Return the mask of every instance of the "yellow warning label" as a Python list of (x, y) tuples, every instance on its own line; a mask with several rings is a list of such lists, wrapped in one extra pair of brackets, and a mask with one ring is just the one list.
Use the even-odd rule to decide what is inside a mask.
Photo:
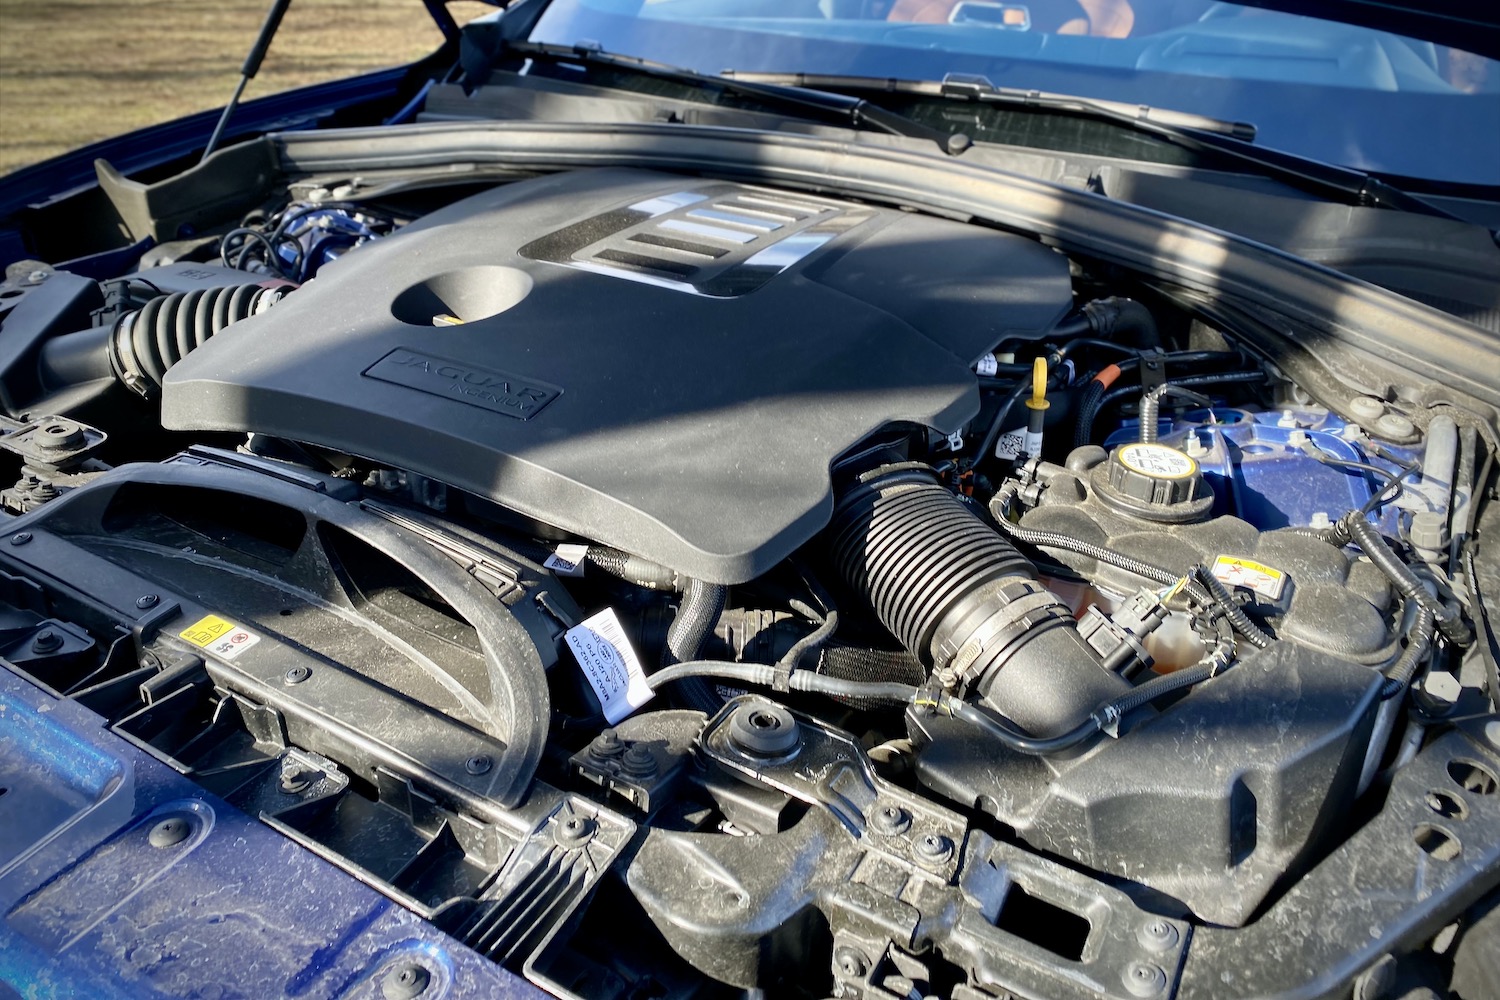
[(180, 637), (197, 646), (206, 647), (226, 634), (236, 629), (235, 624), (213, 615), (207, 615), (179, 633)]
[(1213, 575), (1222, 583), (1229, 587), (1240, 587), (1251, 590), (1274, 601), (1280, 598), (1286, 581), (1286, 574), (1281, 570), (1247, 558), (1219, 555), (1212, 567)]
[(214, 615), (207, 615), (179, 633), (181, 638), (226, 660), (231, 660), (259, 642), (259, 636), (236, 624)]

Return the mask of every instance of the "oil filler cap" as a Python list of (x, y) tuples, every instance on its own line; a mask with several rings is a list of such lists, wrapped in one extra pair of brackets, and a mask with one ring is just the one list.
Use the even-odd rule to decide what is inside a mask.
[(1094, 485), (1103, 500), (1121, 511), (1153, 521), (1180, 523), (1201, 519), (1211, 511), (1214, 495), (1204, 480), (1197, 460), (1180, 450), (1158, 443), (1137, 442), (1121, 446), (1093, 473)]

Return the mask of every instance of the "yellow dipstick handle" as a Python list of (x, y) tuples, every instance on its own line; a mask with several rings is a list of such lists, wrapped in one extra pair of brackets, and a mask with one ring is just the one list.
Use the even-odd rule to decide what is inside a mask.
[(1034, 362), (1032, 376), (1032, 396), (1025, 402), (1029, 411), (1027, 428), (1022, 449), (1023, 454), (1033, 457), (1041, 455), (1045, 414), (1050, 405), (1046, 398), (1048, 375), (1047, 360), (1043, 357), (1037, 357)]

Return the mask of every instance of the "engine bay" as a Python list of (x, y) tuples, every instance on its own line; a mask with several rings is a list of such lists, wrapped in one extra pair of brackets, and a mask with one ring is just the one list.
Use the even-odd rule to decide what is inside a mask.
[(161, 242), (130, 273), (89, 276), (38, 264), (13, 266), (0, 293), (3, 524), (0, 601), (5, 660), (218, 797), (381, 891), (459, 941), (560, 997), (1217, 997), (1298, 994), (1307, 975), (1349, 976), (1399, 948), (1452, 976), (1453, 953), (1433, 950), (1448, 911), (1499, 871), (1494, 655), (1479, 585), (1500, 575), (1472, 546), (1486, 512), (1493, 429), (1456, 405), (1427, 405), (1393, 385), (1332, 401), (1219, 311), (1018, 232), (863, 199), (664, 171), (602, 167), (485, 185), (292, 185), (221, 232)]

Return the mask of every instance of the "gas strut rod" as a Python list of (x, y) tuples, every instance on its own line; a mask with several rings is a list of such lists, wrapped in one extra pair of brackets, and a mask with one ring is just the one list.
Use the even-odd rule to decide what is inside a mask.
[(255, 77), (284, 16), (292, 0), (274, 0), (261, 27), (255, 43), (242, 65), (240, 78), (233, 94), (224, 109), (204, 150), (200, 162), (207, 159), (217, 146), (233, 113), (243, 94), (249, 81)]

